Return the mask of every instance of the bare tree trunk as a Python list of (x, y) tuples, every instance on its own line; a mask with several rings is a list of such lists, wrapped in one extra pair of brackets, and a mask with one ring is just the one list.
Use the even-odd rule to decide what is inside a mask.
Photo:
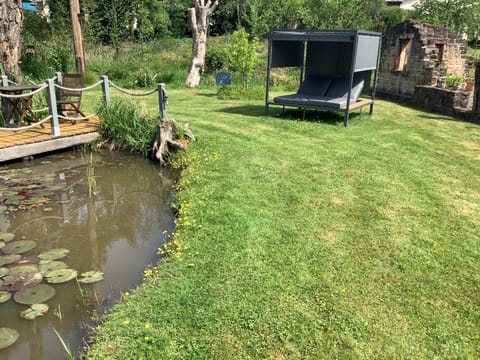
[(195, 7), (189, 8), (188, 10), (193, 39), (192, 52), (192, 60), (188, 76), (185, 84), (190, 87), (195, 87), (199, 85), (201, 76), (205, 66), (205, 59), (207, 38), (208, 34), (209, 20), (210, 17), (218, 5), (218, 0), (213, 1), (209, 0), (195, 0)]
[(0, 0), (0, 61), (8, 78), (14, 81), (19, 81), (21, 76), (19, 64), (21, 52), (21, 34), (23, 25), (22, 0)]

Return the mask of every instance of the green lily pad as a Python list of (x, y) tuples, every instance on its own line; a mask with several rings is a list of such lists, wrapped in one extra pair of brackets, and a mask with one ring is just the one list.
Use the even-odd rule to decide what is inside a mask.
[(81, 277), (79, 280), (79, 282), (86, 284), (94, 283), (100, 281), (102, 281), (104, 278), (104, 273), (99, 271), (87, 271), (89, 272), (85, 272), (80, 275)]
[(8, 268), (4, 267), (0, 267), (0, 278), (1, 278), (9, 273), (10, 270)]
[(46, 304), (32, 304), (29, 308), (21, 312), (20, 313), (20, 317), (27, 320), (33, 320), (38, 317), (44, 315), (48, 312), (49, 308), (50, 307)]
[(8, 242), (12, 240), (13, 240), (14, 236), (16, 236), (12, 233), (2, 232), (0, 232), (0, 241)]
[(0, 303), (3, 303), (8, 301), (12, 296), (10, 292), (6, 291), (0, 291)]
[(21, 265), (38, 264), (40, 260), (41, 259), (36, 256), (25, 256), (27, 257), (22, 257), (22, 258), (18, 260), (13, 263), (9, 264), (8, 267), (13, 267)]
[(60, 248), (56, 249), (52, 249), (44, 252), (38, 255), (39, 258), (43, 260), (57, 260), (62, 258), (69, 254), (70, 251), (67, 249)]
[(51, 271), (47, 274), (47, 278), (46, 278), (48, 283), (62, 283), (67, 282), (73, 279), (78, 275), (78, 271), (71, 269), (67, 268), (65, 269), (60, 269)]
[(29, 305), (39, 303), (45, 302), (51, 298), (55, 295), (55, 290), (52, 286), (45, 284), (41, 284), (36, 286), (32, 287), (25, 288), (19, 291), (14, 295), (14, 299), (17, 303)]
[(35, 264), (29, 264), (25, 265), (21, 265), (13, 267), (10, 268), (9, 275), (19, 274), (32, 273), (38, 272), (38, 266)]
[(2, 251), (7, 254), (21, 254), (29, 251), (35, 248), (37, 245), (36, 241), (30, 240), (22, 240), (18, 241), (14, 241), (9, 243), (2, 248)]
[(68, 267), (66, 263), (61, 261), (47, 260), (42, 260), (39, 264), (39, 270), (42, 274), (43, 276), (47, 276), (48, 273), (54, 270), (63, 269), (67, 268)]
[(0, 349), (3, 349), (8, 347), (15, 343), (19, 336), (19, 334), (16, 330), (9, 328), (2, 327), (4, 328), (0, 328)]
[(0, 266), (1, 266), (12, 263), (20, 259), (21, 259), (21, 255), (15, 254), (11, 255), (0, 256)]

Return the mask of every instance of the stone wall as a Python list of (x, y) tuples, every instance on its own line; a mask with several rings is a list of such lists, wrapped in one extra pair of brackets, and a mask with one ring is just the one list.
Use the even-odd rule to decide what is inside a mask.
[(430, 86), (420, 85), (416, 87), (413, 98), (414, 104), (432, 112), (448, 115), (455, 115), (462, 112), (470, 112), (473, 104), (473, 91), (455, 90)]
[[(389, 29), (383, 38), (380, 65), (378, 71), (378, 90), (380, 94), (384, 94), (413, 97), (417, 85), (436, 85), (438, 79), (444, 78), (451, 73), (466, 78), (474, 64), (473, 58), (466, 55), (467, 48), (461, 36), (444, 28), (412, 20), (408, 20)], [(407, 53), (402, 61), (402, 48)]]

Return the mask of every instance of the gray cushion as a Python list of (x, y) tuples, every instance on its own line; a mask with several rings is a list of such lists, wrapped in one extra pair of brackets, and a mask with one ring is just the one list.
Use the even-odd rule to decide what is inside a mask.
[[(347, 97), (348, 95), (349, 83), (349, 79), (341, 78), (337, 79), (334, 79), (331, 84), (325, 95), (326, 97), (337, 98)], [(350, 97), (353, 102), (356, 102), (363, 88), (364, 84), (364, 80), (354, 80)]]
[(328, 89), (332, 81), (331, 77), (319, 75), (308, 75), (302, 83), (299, 88), (297, 94), (313, 95), (318, 96), (324, 96)]
[(283, 105), (304, 106), (307, 100), (307, 98), (300, 95), (294, 94), (290, 95), (279, 96), (274, 98), (273, 101), (276, 104)]

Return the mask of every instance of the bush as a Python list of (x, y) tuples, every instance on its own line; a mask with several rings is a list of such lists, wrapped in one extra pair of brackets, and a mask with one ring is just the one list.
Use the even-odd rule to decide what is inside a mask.
[(448, 75), (445, 80), (445, 83), (447, 87), (457, 87), (463, 82), (463, 78), (462, 77), (457, 75), (451, 74), (452, 75)]
[(103, 139), (112, 143), (119, 148), (134, 153), (146, 156), (151, 152), (152, 147), (156, 133), (156, 127), (159, 121), (159, 117), (148, 116), (142, 113), (139, 107), (132, 101), (118, 100), (113, 102), (110, 106), (103, 105), (99, 110), (99, 115), (102, 119), (101, 134)]

